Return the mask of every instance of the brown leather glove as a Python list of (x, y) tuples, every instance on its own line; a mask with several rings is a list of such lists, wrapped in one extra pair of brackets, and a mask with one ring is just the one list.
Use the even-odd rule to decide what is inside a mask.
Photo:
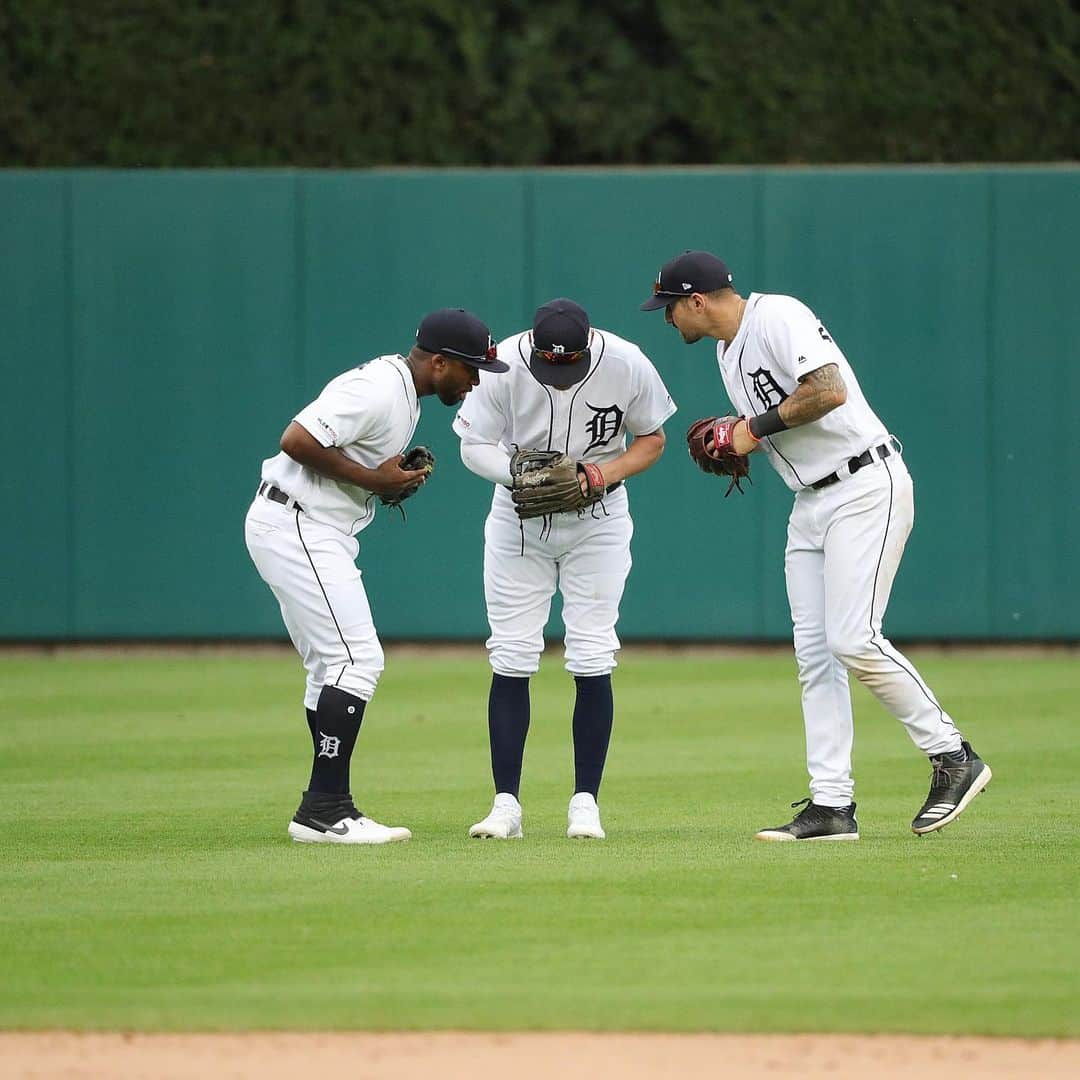
[[(606, 492), (602, 472), (594, 463), (578, 462), (562, 452), (526, 449), (516, 451), (511, 458), (512, 497), (519, 518), (524, 519), (585, 508), (600, 500)], [(587, 479), (588, 495), (583, 492), (580, 479), (582, 475)]]

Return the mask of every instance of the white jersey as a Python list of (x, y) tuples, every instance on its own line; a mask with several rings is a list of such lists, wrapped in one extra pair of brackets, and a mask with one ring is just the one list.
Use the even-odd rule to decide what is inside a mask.
[(509, 365), (509, 371), (496, 378), (486, 378), (467, 396), (452, 425), (462, 440), (497, 444), (508, 454), (519, 448), (560, 450), (573, 458), (602, 464), (624, 453), (628, 434), (636, 436), (654, 433), (677, 409), (654, 365), (636, 345), (608, 331), (593, 329), (590, 336), (591, 360), (588, 376), (565, 390), (538, 383), (530, 371), (531, 339), (528, 331), (507, 338), (498, 345), (498, 358)]
[[(338, 446), (348, 459), (373, 470), (386, 460), (404, 452), (412, 440), (420, 415), (420, 406), (411, 371), (402, 355), (385, 355), (342, 374), (329, 382), (318, 397), (293, 418), (324, 447)], [(263, 462), (262, 477), (296, 500), (307, 516), (353, 536), (372, 522), (379, 497), (361, 487), (324, 477), (282, 453)]]
[(851, 367), (816, 315), (800, 301), (790, 296), (750, 293), (737, 334), (730, 344), (717, 342), (717, 355), (722, 378), (730, 400), (741, 415), (756, 416), (779, 404), (794, 392), (801, 376), (826, 365), (835, 363), (847, 389), (846, 403), (816, 421), (762, 439), (762, 447), (776, 470), (793, 491), (798, 491), (837, 470), (847, 460), (884, 441), (889, 434), (864, 397)]

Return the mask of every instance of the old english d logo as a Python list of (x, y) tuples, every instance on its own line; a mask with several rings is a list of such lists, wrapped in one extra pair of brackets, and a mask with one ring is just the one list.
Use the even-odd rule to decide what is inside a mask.
[(751, 380), (755, 396), (761, 402), (764, 409), (768, 409), (783, 402), (788, 396), (777, 383), (769, 370), (761, 368), (748, 373)]
[(622, 426), (624, 415), (623, 411), (615, 404), (604, 407), (598, 407), (586, 402), (587, 407), (593, 412), (593, 416), (586, 421), (585, 427), (590, 440), (589, 444), (584, 448), (583, 454), (596, 447), (607, 443), (618, 434)]

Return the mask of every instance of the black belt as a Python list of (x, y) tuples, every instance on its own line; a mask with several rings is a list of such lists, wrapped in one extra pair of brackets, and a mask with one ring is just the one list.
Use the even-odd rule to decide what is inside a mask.
[(894, 452), (899, 453), (901, 449), (899, 443), (891, 436), (888, 441), (868, 450), (857, 456), (850, 458), (847, 463), (848, 473), (842, 474), (838, 471), (828, 475), (811, 484), (811, 488), (817, 490), (839, 482), (844, 476), (853, 474), (874, 461), (876, 457), (882, 459), (888, 458)]
[(263, 496), (269, 500), (286, 506), (291, 500), (295, 508), (303, 512), (302, 506), (274, 485), (266, 481), (262, 481), (258, 489), (258, 495)]

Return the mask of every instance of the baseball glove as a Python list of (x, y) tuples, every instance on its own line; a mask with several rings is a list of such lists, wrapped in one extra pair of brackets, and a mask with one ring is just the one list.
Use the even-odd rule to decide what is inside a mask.
[[(404, 471), (414, 471), (423, 469), (427, 476), (431, 474), (435, 466), (435, 457), (427, 447), (419, 445), (407, 451), (399, 464), (399, 468)], [(416, 493), (422, 485), (418, 482), (392, 495), (381, 495), (380, 499), (383, 505), (394, 507), (399, 507), (402, 502)]]
[(743, 493), (740, 481), (745, 477), (750, 483), (750, 464), (747, 456), (735, 452), (732, 443), (733, 429), (742, 417), (726, 416), (721, 418), (713, 417), (698, 420), (686, 431), (689, 456), (705, 473), (730, 477), (730, 482), (725, 494), (725, 499), (734, 488)]
[[(591, 505), (603, 497), (605, 488), (602, 472), (596, 464), (576, 461), (564, 453), (553, 451), (518, 449), (511, 457), (512, 498), (519, 518), (526, 519), (561, 512), (579, 510)], [(586, 477), (588, 494), (582, 491), (581, 476)]]

